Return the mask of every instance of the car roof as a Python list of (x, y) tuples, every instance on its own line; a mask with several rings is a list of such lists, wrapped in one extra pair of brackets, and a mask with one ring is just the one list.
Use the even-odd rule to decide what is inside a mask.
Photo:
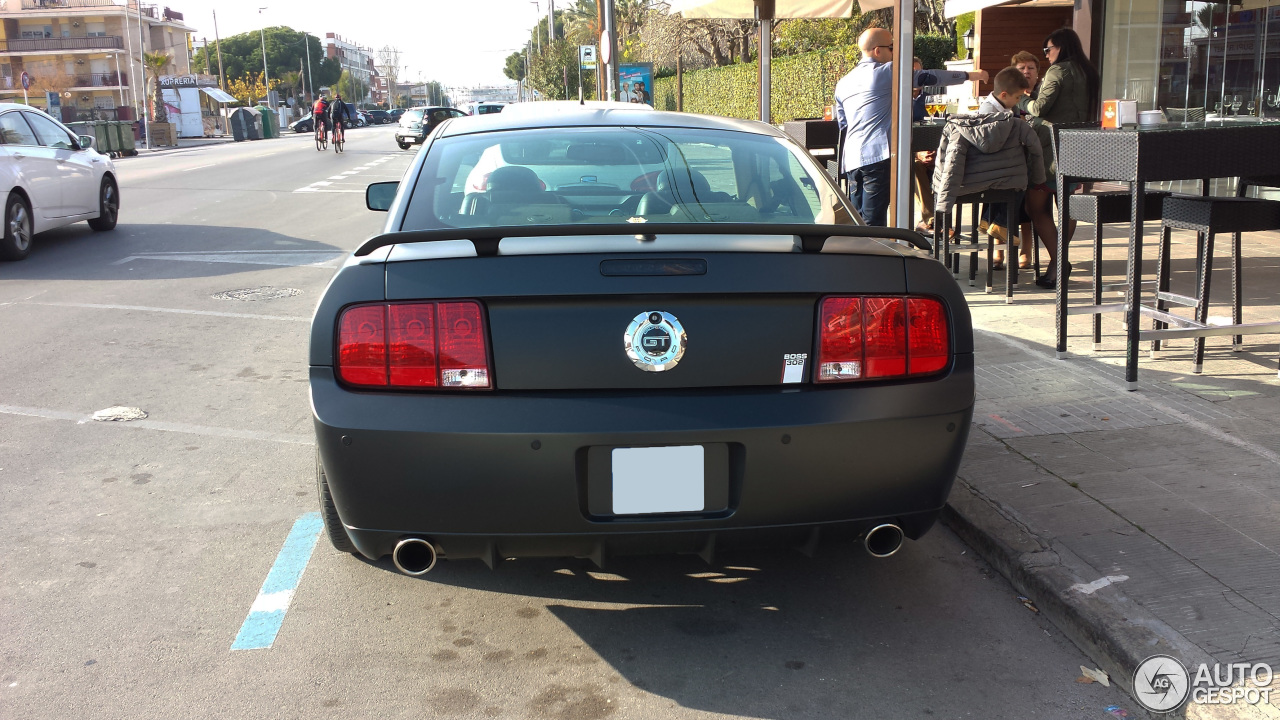
[(42, 114), (48, 114), (39, 108), (19, 103), (14, 103), (0, 102), (0, 112), (18, 109), (33, 110)]
[(689, 113), (660, 111), (641, 104), (603, 101), (552, 101), (507, 104), (502, 113), (473, 116), (467, 123), (450, 123), (441, 130), (441, 136), (454, 136), (483, 132), (552, 127), (604, 126), (627, 127), (668, 127), (728, 130), (780, 137), (787, 137), (779, 130), (763, 122)]

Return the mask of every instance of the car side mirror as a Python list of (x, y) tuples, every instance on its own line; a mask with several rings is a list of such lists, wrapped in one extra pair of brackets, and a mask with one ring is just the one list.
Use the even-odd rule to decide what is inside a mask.
[(78, 140), (80, 149), (86, 149), (93, 148), (95, 143), (95, 137), (84, 135), (79, 135)]
[(388, 211), (397, 194), (399, 182), (381, 182), (368, 185), (366, 189), (366, 204), (368, 209), (375, 211)]

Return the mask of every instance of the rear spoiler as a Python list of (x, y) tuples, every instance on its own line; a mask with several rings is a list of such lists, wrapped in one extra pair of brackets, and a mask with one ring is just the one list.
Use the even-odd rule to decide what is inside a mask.
[(785, 235), (798, 236), (805, 253), (820, 253), (826, 240), (832, 236), (900, 240), (922, 250), (931, 251), (933, 246), (919, 233), (908, 229), (851, 225), (732, 223), (682, 223), (620, 224), (588, 224), (485, 227), (403, 231), (379, 234), (366, 240), (355, 252), (355, 256), (365, 256), (377, 249), (389, 245), (458, 240), (468, 240), (473, 243), (478, 256), (496, 256), (500, 241), (505, 238), (617, 235), (631, 235), (642, 241), (655, 239), (657, 234)]

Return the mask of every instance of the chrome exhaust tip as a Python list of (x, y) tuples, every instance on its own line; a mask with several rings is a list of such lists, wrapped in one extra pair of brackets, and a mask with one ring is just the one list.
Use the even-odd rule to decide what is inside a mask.
[(427, 540), (420, 538), (405, 538), (398, 542), (392, 554), (393, 563), (398, 570), (407, 575), (416, 577), (424, 575), (435, 567), (437, 559), (437, 554), (433, 545)]
[(864, 547), (870, 555), (879, 558), (884, 558), (894, 555), (901, 547), (905, 537), (901, 528), (893, 524), (881, 524), (868, 531), (864, 538)]

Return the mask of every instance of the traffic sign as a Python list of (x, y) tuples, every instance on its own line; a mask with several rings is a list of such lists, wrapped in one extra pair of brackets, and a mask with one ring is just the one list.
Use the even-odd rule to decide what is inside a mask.
[(29, 90), (31, 81), (31, 79), (28, 73), (25, 70), (20, 77), (22, 86), (24, 90)]
[(595, 69), (596, 65), (596, 50), (595, 46), (589, 45), (579, 45), (580, 63), (581, 69)]
[(601, 61), (607, 64), (611, 63), (611, 43), (608, 42), (608, 35), (604, 32), (602, 32), (600, 38), (600, 45), (601, 49), (600, 56)]

